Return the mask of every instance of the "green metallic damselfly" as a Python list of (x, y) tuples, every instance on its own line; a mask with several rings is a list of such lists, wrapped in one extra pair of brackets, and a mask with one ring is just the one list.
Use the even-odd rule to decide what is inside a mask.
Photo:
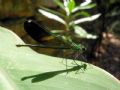
[[(49, 31), (48, 28), (44, 27), (40, 25), (36, 22), (34, 20), (28, 19), (30, 20), (26, 20), (24, 23), (24, 28), (27, 33), (35, 40), (39, 42), (41, 42), (48, 39), (52, 39), (54, 38), (64, 43), (65, 46), (52, 46), (40, 44), (38, 45), (26, 44), (22, 45), (24, 44), (19, 44), (15, 45), (18, 47), (27, 46), (32, 47), (47, 48), (57, 49), (64, 50), (71, 50), (78, 53), (78, 54), (77, 53), (74, 60), (73, 60), (76, 65), (80, 65), (75, 61), (76, 57), (78, 57), (80, 54), (79, 53), (83, 51), (84, 48), (85, 50), (85, 47), (81, 44), (76, 44), (76, 43), (72, 41), (71, 37), (69, 35), (65, 35), (55, 34)], [(84, 65), (84, 69), (87, 67), (84, 63), (83, 67)], [(66, 61), (66, 66), (67, 64), (67, 59)]]

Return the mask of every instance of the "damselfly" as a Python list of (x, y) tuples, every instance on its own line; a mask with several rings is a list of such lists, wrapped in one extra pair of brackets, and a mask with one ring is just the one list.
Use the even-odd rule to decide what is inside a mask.
[[(24, 23), (24, 28), (27, 33), (34, 39), (39, 42), (41, 42), (45, 40), (53, 39), (54, 38), (64, 43), (65, 46), (52, 46), (54, 45), (50, 46), (41, 44), (37, 45), (27, 44), (22, 45), (24, 44), (17, 44), (16, 46), (20, 47), (22, 46), (37, 47), (44, 48), (48, 48), (59, 49), (72, 50), (78, 53), (83, 51), (84, 48), (85, 50), (85, 47), (81, 44), (77, 44), (74, 42), (72, 40), (70, 36), (66, 34), (67, 35), (55, 34), (53, 33), (48, 30), (49, 29), (40, 25), (36, 22), (34, 20), (28, 19), (30, 20), (26, 20)], [(77, 54), (75, 57), (75, 58), (79, 56), (79, 54)], [(75, 64), (78, 65), (75, 61), (74, 59)]]

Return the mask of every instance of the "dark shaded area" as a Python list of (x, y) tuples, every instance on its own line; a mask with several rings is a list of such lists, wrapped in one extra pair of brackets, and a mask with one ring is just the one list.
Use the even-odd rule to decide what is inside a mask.
[(93, 59), (92, 63), (106, 70), (117, 77), (119, 80), (120, 78), (120, 38), (119, 38), (115, 35), (112, 33), (103, 33), (103, 38), (99, 47), (99, 53), (97, 53), (97, 55), (95, 59)]
[[(120, 53), (119, 55), (120, 51), (120, 36), (119, 38), (120, 32), (119, 33), (120, 29), (120, 26), (119, 28), (120, 22), (119, 23), (120, 19), (120, 1), (118, 0), (96, 0), (98, 12), (102, 13), (101, 19), (100, 22), (102, 23), (98, 25), (102, 28), (99, 28), (99, 38), (95, 41), (94, 45), (91, 50), (90, 56), (93, 56), (90, 58), (92, 58), (90, 62), (106, 70), (117, 77), (119, 80), (120, 78)], [(118, 32), (116, 33), (115, 31), (117, 30)]]

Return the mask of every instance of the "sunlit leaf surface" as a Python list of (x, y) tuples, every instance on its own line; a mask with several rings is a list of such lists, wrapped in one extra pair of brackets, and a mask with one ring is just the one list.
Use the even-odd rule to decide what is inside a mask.
[[(73, 66), (75, 65), (71, 64), (72, 60), (68, 60), (68, 65), (71, 66), (67, 68), (69, 69), (66, 69), (66, 65), (62, 64), (65, 63), (61, 61), (64, 59), (49, 56), (37, 53), (28, 47), (16, 47), (16, 44), (24, 44), (24, 42), (16, 35), (12, 32), (7, 29), (0, 27), (0, 74), (0, 90), (120, 90), (120, 82), (115, 78), (114, 77), (103, 70), (99, 68), (89, 64), (87, 65), (87, 69), (84, 71), (80, 70), (83, 68), (79, 66)], [(77, 63), (81, 65), (81, 62), (77, 62)]]

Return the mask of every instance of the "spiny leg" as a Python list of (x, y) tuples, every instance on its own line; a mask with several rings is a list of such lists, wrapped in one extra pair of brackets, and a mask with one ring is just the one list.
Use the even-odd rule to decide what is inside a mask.
[(79, 74), (78, 73), (81, 68), (83, 74), (87, 67), (87, 64), (83, 63), (85, 64), (79, 65), (80, 68), (77, 70), (76, 70), (75, 74)]
[[(67, 58), (66, 58), (64, 53), (65, 53), (64, 49), (62, 53), (61, 52), (62, 56), (62, 62), (60, 62), (64, 65), (66, 66), (66, 70), (68, 70), (68, 65)], [(64, 64), (64, 60), (65, 60), (65, 64)], [(68, 75), (68, 72), (67, 73)]]
[(79, 65), (76, 61), (77, 57), (79, 57), (79, 52), (76, 52), (76, 54), (73, 60), (73, 63), (71, 64)]
[[(82, 71), (83, 72), (86, 70), (87, 66), (87, 64), (81, 62), (81, 65), (80, 65), (74, 60), (80, 57), (82, 60), (83, 58), (82, 62), (83, 60), (87, 61), (87, 59), (81, 54), (83, 53), (77, 52), (75, 56), (75, 59), (73, 59), (74, 63), (79, 66), (80, 66), (80, 68)], [(78, 69), (76, 72), (76, 75), (79, 71)]]
[(62, 59), (61, 63), (64, 64), (64, 60), (66, 60), (64, 52), (64, 49), (61, 54), (62, 54)]

